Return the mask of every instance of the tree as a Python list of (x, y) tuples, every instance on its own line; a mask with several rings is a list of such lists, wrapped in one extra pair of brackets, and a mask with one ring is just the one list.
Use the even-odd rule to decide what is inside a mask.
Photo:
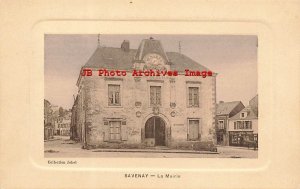
[(64, 110), (61, 106), (59, 109), (59, 117), (63, 117), (64, 115)]

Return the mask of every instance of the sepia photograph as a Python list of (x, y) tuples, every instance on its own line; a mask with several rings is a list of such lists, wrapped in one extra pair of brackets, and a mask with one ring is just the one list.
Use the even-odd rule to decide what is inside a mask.
[(81, 35), (44, 34), (44, 84), (45, 88), (44, 109), (44, 157), (48, 158), (59, 157), (100, 157), (185, 158), (258, 158), (259, 143), (258, 134), (257, 56), (258, 42), (257, 36), (247, 35), (119, 35), (97, 34)]

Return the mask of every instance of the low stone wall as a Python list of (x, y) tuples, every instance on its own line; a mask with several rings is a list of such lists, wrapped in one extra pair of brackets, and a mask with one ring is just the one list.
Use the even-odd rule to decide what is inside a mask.
[(99, 148), (108, 149), (145, 149), (146, 147), (146, 145), (144, 144), (136, 144), (120, 143), (101, 143), (103, 144), (93, 145), (88, 145), (87, 144), (86, 149), (95, 149)]
[[(171, 149), (186, 150), (204, 151), (208, 151), (217, 152), (217, 148), (216, 147), (213, 143), (212, 141), (205, 142), (197, 141), (186, 141), (184, 142), (177, 143), (175, 144), (171, 144), (171, 145), (167, 147)], [(129, 143), (114, 143), (106, 142), (108, 143), (104, 143), (96, 145), (88, 145), (84, 148), (89, 149), (95, 149), (99, 148), (106, 149), (141, 149), (154, 148), (148, 146), (144, 143), (137, 144)]]

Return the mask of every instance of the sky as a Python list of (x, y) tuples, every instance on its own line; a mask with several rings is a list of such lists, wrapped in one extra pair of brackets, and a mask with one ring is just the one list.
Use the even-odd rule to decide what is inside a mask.
[[(124, 40), (130, 40), (130, 49), (137, 49), (142, 39), (153, 38), (161, 41), (163, 47), (166, 52), (179, 52), (179, 40), (181, 45), (181, 53), (186, 55), (214, 72), (218, 73), (217, 78), (217, 102), (222, 101), (228, 102), (231, 101), (242, 101), (245, 106), (248, 105), (248, 101), (257, 94), (257, 37), (246, 35), (100, 35), (100, 42), (101, 46), (112, 47), (119, 47)], [(81, 67), (85, 64), (96, 49), (98, 45), (98, 34), (92, 35), (65, 35), (47, 34), (44, 39), (45, 45), (44, 79), (45, 85), (45, 99), (49, 100), (51, 104), (63, 107), (70, 110), (74, 102), (73, 95), (76, 95), (78, 90), (76, 84)]]

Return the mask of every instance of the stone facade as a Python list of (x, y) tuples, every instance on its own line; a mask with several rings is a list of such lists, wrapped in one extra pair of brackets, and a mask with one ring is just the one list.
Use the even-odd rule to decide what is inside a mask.
[[(80, 75), (77, 84), (79, 91), (72, 110), (72, 134), (71, 138), (77, 136), (80, 141), (86, 146), (101, 146), (114, 143), (119, 144), (138, 147), (143, 146), (160, 146), (175, 147), (182, 144), (191, 145), (196, 142), (206, 141), (216, 142), (215, 132), (216, 78), (216, 74), (205, 78), (197, 76), (185, 76), (182, 69), (184, 64), (187, 69), (196, 68), (203, 70), (208, 70), (187, 57), (178, 53), (165, 53), (159, 41), (151, 39), (147, 40), (143, 40), (138, 50), (129, 50), (129, 45), (123, 43), (121, 48), (116, 50), (103, 47), (98, 48), (88, 62), (82, 69), (87, 68), (92, 69), (92, 76), (84, 76)], [(158, 69), (174, 70), (178, 70), (178, 76), (132, 76), (133, 69), (139, 70), (147, 65), (149, 67), (160, 64), (151, 59), (161, 59), (161, 67)], [(99, 68), (116, 69), (122, 69), (127, 71), (127, 76), (99, 76)], [(146, 56), (149, 56), (150, 63), (147, 62)], [(131, 66), (124, 67), (124, 64)]]
[(51, 104), (49, 101), (44, 99), (44, 140), (46, 140), (53, 139), (54, 135), (54, 123), (53, 112)]
[(56, 126), (54, 127), (56, 128), (55, 133), (56, 135), (69, 136), (70, 136), (70, 132), (71, 118), (71, 111), (65, 110), (64, 111), (64, 115), (60, 116), (57, 117), (55, 123)]

